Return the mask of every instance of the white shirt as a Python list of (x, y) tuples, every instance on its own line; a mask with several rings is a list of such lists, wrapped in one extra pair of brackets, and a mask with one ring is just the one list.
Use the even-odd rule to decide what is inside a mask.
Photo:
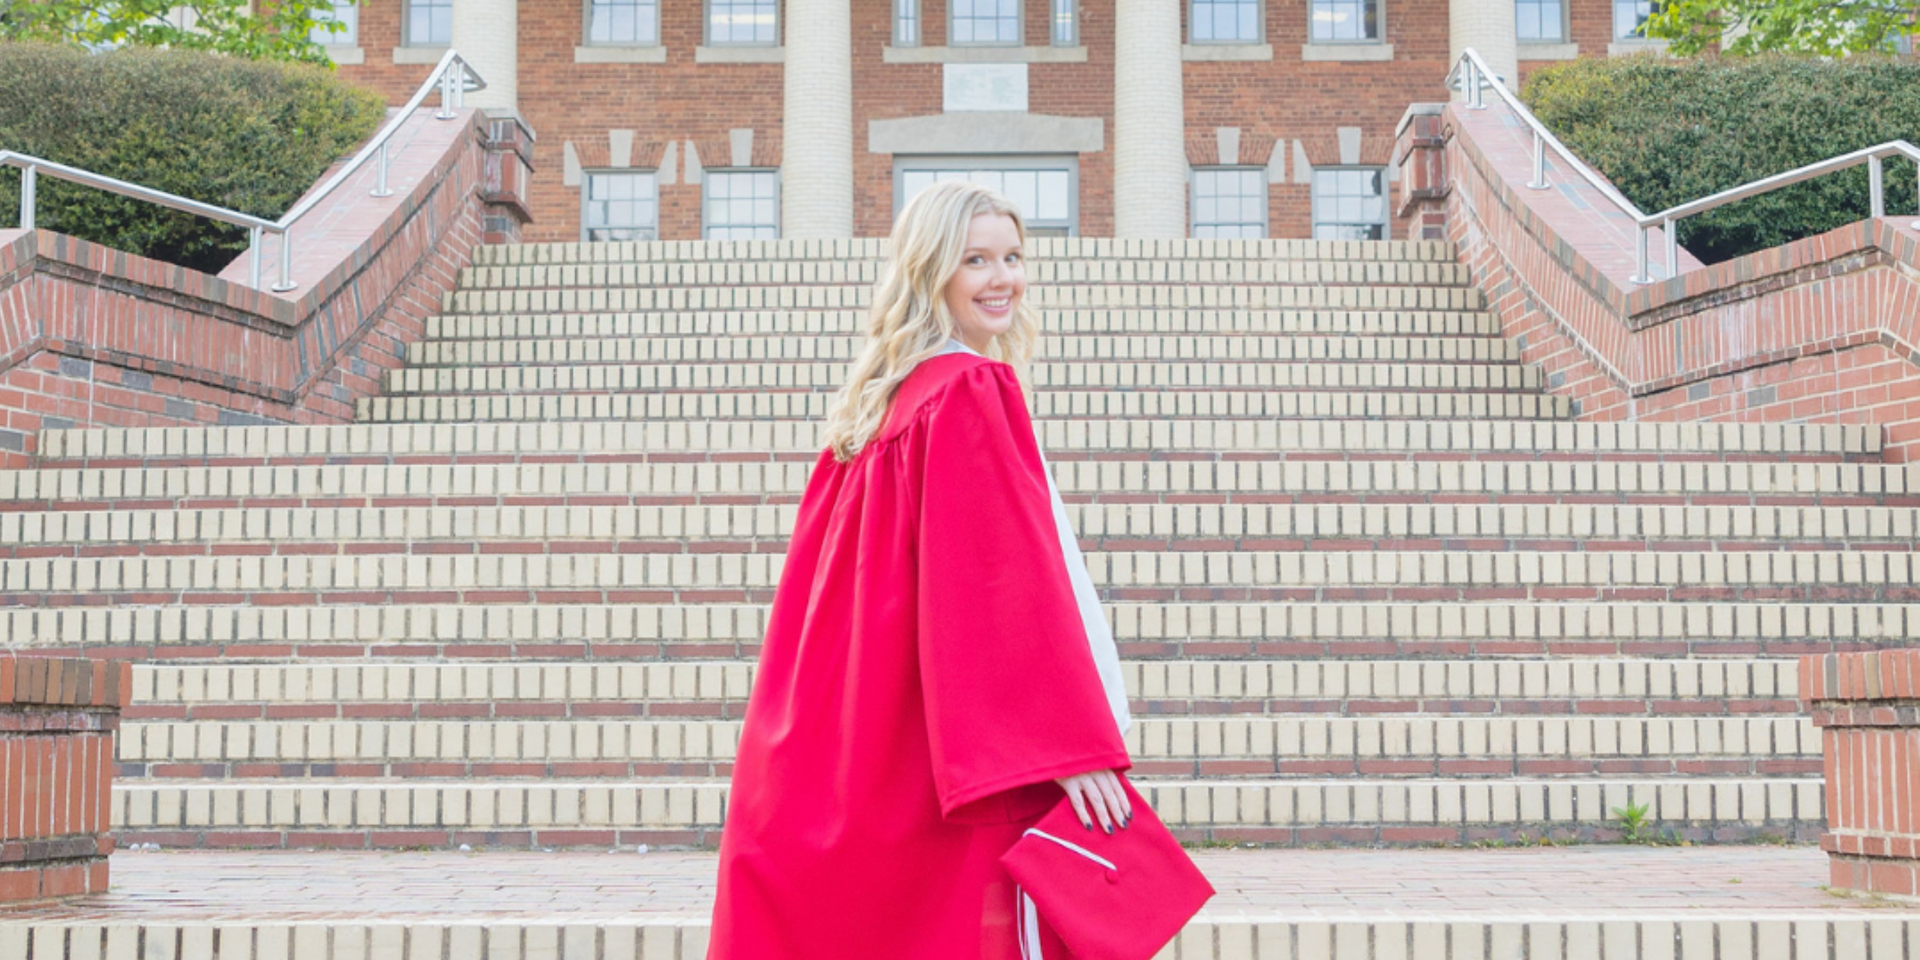
[[(1083, 623), (1093, 661), (1118, 728), (1123, 735), (1131, 727), (1131, 718), (1116, 646), (1110, 626), (1105, 617), (1062, 499), (1046, 465), (1042, 451), (1043, 473), (1046, 477), (1056, 527), (1068, 576)], [(981, 355), (956, 339), (948, 342), (936, 356), (958, 353)]]

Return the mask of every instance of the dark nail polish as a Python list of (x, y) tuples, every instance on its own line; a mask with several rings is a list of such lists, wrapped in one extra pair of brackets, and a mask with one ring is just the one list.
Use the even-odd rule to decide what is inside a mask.
[(1092, 824), (1089, 822), (1083, 822), (1083, 827), (1090, 832), (1092, 829)]

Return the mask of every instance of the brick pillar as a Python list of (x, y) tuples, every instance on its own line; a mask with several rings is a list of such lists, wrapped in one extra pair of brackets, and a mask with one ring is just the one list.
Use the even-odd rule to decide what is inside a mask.
[(1114, 136), (1114, 187), (1115, 233), (1118, 238), (1180, 238), (1188, 235), (1187, 205), (1189, 168), (1185, 156), (1180, 0), (1117, 0)]
[(1469, 47), (1476, 49), (1494, 71), (1503, 79), (1510, 90), (1518, 89), (1517, 30), (1514, 4), (1510, 2), (1490, 2), (1486, 0), (1451, 0), (1449, 24), (1450, 53), (1449, 63), (1457, 62), (1462, 51)]
[(1444, 104), (1412, 104), (1397, 125), (1393, 161), (1399, 171), (1396, 216), (1410, 219), (1406, 240), (1443, 240), (1447, 238), (1445, 200), (1450, 189), (1445, 162)]
[(1920, 898), (1920, 712), (1920, 650), (1908, 649), (1806, 657), (1801, 660), (1801, 699), (1809, 704), (1815, 725), (1822, 729), (1828, 830), (1820, 840), (1830, 857), (1830, 883), (1833, 887), (1905, 898)]
[(485, 206), (482, 210), (482, 244), (518, 243), (521, 237), (521, 228), (533, 219), (526, 195), (532, 171), (533, 131), (517, 115), (488, 118), (484, 176), (480, 197)]
[(466, 105), (494, 112), (517, 113), (517, 39), (517, 0), (454, 0), (451, 39), (452, 47), (470, 62), (488, 84), (487, 89), (466, 95)]
[(131, 692), (130, 665), (74, 658), (27, 658), (0, 654), (0, 799), (0, 904), (57, 898), (104, 891), (108, 884), (110, 789), (114, 760), (113, 735)]
[(788, 0), (785, 17), (784, 115), (782, 136), (781, 197), (781, 232), (784, 237), (804, 239), (850, 238), (853, 234), (853, 134), (850, 0)]

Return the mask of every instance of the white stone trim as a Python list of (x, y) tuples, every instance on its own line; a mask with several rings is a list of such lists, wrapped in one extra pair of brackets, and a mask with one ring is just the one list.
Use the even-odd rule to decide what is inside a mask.
[(1040, 115), (1023, 112), (972, 112), (869, 121), (868, 152), (886, 154), (961, 156), (980, 155), (1077, 154), (1101, 152), (1104, 148), (1104, 119), (1099, 117), (1069, 117)]
[(1307, 62), (1388, 62), (1395, 58), (1394, 44), (1381, 42), (1352, 42), (1348, 43), (1306, 43), (1301, 46), (1301, 60)]
[(1182, 44), (1181, 59), (1186, 62), (1271, 62), (1274, 58), (1274, 49), (1271, 43), (1208, 43), (1204, 44)]
[(392, 62), (397, 65), (435, 65), (443, 57), (449, 48), (445, 46), (397, 46), (392, 49)]
[(786, 62), (786, 50), (785, 46), (727, 45), (712, 46), (702, 45), (695, 49), (695, 62), (699, 64), (732, 64), (765, 63), (780, 64)]
[(1529, 43), (1524, 42), (1517, 45), (1517, 56), (1519, 61), (1557, 61), (1578, 59), (1580, 46), (1576, 43)]
[(1669, 44), (1665, 40), (1631, 39), (1613, 41), (1608, 44), (1607, 53), (1609, 57), (1628, 56), (1652, 52), (1666, 54)]
[(574, 62), (582, 64), (661, 64), (667, 61), (666, 47), (659, 45), (588, 45), (574, 47)]
[(332, 63), (344, 66), (365, 64), (365, 49), (359, 46), (347, 45), (321, 45), (321, 49), (327, 54)]
[(1086, 46), (1028, 46), (1016, 47), (960, 46), (898, 47), (889, 45), (883, 47), (883, 62), (890, 64), (1003, 63), (1087, 63), (1088, 54)]

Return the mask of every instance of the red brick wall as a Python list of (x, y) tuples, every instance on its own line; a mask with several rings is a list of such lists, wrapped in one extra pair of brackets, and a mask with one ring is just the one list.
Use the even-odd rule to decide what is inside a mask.
[(1820, 840), (1830, 857), (1831, 884), (1838, 888), (1905, 897), (1920, 897), (1920, 777), (1920, 650), (1894, 650), (1869, 653), (1839, 654), (1802, 658), (1800, 698), (1810, 706), (1815, 724), (1823, 729), (1825, 791), (1829, 830)]
[[(523, 116), (538, 135), (531, 199), (536, 221), (525, 231), (528, 240), (577, 241), (580, 229), (580, 190), (563, 184), (563, 144), (574, 142), (584, 166), (606, 165), (609, 130), (635, 130), (634, 165), (652, 166), (667, 143), (699, 142), (704, 165), (727, 165), (726, 138), (730, 128), (754, 129), (757, 163), (778, 165), (784, 67), (779, 64), (696, 64), (703, 3), (662, 4), (663, 64), (576, 64), (573, 50), (583, 42), (581, 0), (519, 5), (519, 99)], [(1268, 0), (1265, 27), (1275, 55), (1271, 62), (1185, 63), (1187, 140), (1210, 148), (1216, 127), (1240, 127), (1243, 158), (1263, 165), (1276, 139), (1302, 140), (1312, 163), (1331, 166), (1340, 159), (1334, 132), (1339, 127), (1363, 128), (1362, 163), (1387, 165), (1396, 123), (1410, 103), (1443, 99), (1449, 49), (1447, 3), (1386, 0), (1385, 40), (1395, 48), (1391, 63), (1304, 63), (1300, 50), (1308, 35), (1308, 0)], [(940, 64), (885, 64), (882, 49), (891, 42), (891, 0), (850, 0), (853, 21), (855, 233), (867, 237), (889, 231), (893, 212), (892, 156), (867, 152), (868, 121), (937, 114), (942, 107)], [(1079, 12), (1087, 62), (1030, 66), (1030, 111), (1043, 114), (1104, 119), (1108, 149), (1081, 156), (1080, 231), (1085, 236), (1111, 236), (1113, 220), (1111, 153), (1114, 10), (1112, 0), (1085, 0)], [(400, 38), (400, 0), (372, 0), (361, 11), (360, 40), (366, 63), (341, 68), (342, 76), (375, 87), (396, 103), (412, 93), (429, 68), (391, 63)], [(1284, 179), (1269, 187), (1272, 236), (1305, 237), (1311, 230), (1310, 187), (1294, 184), (1290, 149)], [(700, 195), (680, 164), (679, 184), (662, 187), (661, 238), (696, 239), (700, 229)], [(1574, 34), (1584, 55), (1605, 55), (1608, 5), (1604, 0), (1573, 0)], [(938, 47), (946, 43), (947, 3), (922, 0), (923, 46)], [(1047, 0), (1024, 0), (1026, 44), (1044, 47), (1049, 41)]]
[(131, 693), (131, 665), (71, 658), (23, 658), (0, 654), (0, 903), (14, 903), (105, 891), (108, 881), (110, 791), (114, 757), (113, 736)]

